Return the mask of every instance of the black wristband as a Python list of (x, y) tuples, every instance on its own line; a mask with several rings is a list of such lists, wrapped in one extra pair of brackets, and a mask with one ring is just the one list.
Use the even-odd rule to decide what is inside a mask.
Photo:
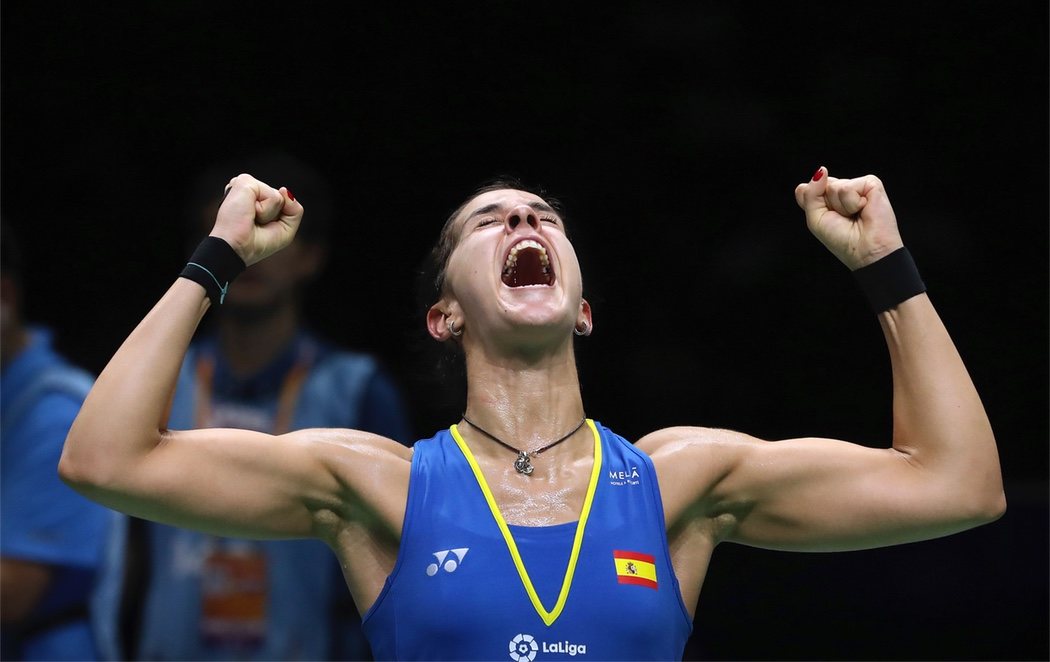
[(196, 282), (204, 287), (213, 306), (222, 305), (230, 283), (246, 268), (245, 263), (226, 241), (217, 237), (208, 236), (201, 242), (179, 276)]
[(867, 297), (873, 311), (877, 314), (893, 308), (907, 299), (927, 291), (908, 248), (902, 247), (871, 264), (854, 271), (853, 275), (861, 289)]

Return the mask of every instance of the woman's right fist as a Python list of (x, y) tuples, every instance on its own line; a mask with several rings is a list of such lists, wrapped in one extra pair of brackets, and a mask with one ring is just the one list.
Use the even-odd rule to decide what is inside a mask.
[(293, 239), (303, 215), (304, 209), (287, 188), (275, 189), (247, 174), (241, 174), (231, 180), (227, 187), (227, 193), (218, 211), (214, 227), (210, 234), (227, 242), (248, 266), (257, 262), (289, 245)]

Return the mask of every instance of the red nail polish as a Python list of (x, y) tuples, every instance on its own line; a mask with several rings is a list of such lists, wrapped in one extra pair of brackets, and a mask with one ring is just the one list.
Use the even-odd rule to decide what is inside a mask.
[(289, 198), (293, 201), (297, 200), (291, 190), (286, 187), (286, 191)]
[(819, 181), (823, 176), (823, 170), (819, 167), (812, 177), (812, 181)]

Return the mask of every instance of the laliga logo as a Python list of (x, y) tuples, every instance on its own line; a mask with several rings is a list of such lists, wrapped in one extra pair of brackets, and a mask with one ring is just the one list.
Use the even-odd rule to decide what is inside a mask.
[(538, 644), (534, 637), (528, 634), (519, 634), (509, 641), (509, 656), (515, 662), (534, 662), (538, 652), (549, 653), (566, 654), (571, 657), (587, 654), (587, 645), (572, 643), (568, 641), (551, 642), (543, 641)]
[(509, 652), (510, 658), (516, 662), (532, 662), (535, 658), (538, 651), (538, 646), (535, 640), (531, 635), (518, 633), (509, 643)]

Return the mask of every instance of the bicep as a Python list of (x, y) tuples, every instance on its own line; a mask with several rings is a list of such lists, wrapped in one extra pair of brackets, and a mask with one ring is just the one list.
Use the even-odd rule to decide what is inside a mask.
[(325, 456), (334, 452), (351, 452), (353, 439), (346, 439), (350, 431), (303, 430), (277, 436), (245, 430), (223, 429), (165, 431), (159, 444), (136, 463), (114, 489), (100, 488), (101, 493), (90, 495), (110, 507), (141, 518), (222, 535), (258, 538), (282, 538), (311, 537), (314, 532), (314, 513), (324, 507), (337, 508), (344, 488), (331, 470)]
[(718, 509), (734, 516), (735, 523), (725, 539), (766, 548), (806, 551), (827, 551), (871, 548), (947, 535), (967, 527), (949, 517), (942, 505), (951, 499), (950, 489), (900, 451), (889, 448), (871, 448), (839, 440), (812, 438), (768, 442), (741, 435), (728, 471), (712, 493)]

